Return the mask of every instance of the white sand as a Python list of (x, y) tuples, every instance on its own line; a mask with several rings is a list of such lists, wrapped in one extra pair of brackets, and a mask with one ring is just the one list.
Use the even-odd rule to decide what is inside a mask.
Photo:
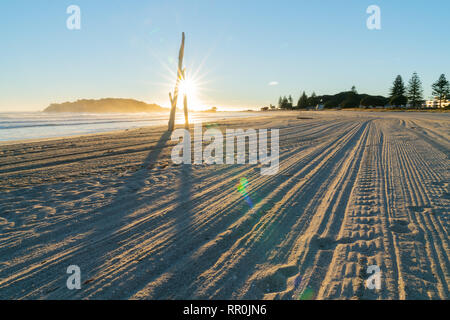
[[(259, 299), (298, 299), (301, 290), (316, 299), (448, 299), (450, 278), (449, 222), (450, 202), (449, 191), (450, 113), (420, 113), (302, 112), (303, 117), (313, 119), (296, 119), (298, 113), (274, 113), (269, 117), (223, 122), (219, 128), (280, 128), (280, 172), (273, 176), (261, 176), (259, 165), (214, 165), (176, 166), (170, 160), (172, 142), (164, 143), (164, 128), (149, 128), (66, 139), (0, 146), (0, 299)], [(363, 286), (369, 264), (381, 267), (381, 290), (371, 290)], [(82, 289), (70, 291), (66, 286), (68, 265), (77, 265), (81, 268)], [(241, 177), (248, 178), (250, 195), (255, 207), (251, 209), (237, 189)], [(298, 275), (302, 281), (296, 284)]]

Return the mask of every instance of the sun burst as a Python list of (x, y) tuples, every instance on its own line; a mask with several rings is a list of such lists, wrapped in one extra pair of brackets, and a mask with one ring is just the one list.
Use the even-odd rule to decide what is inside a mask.
[(193, 79), (187, 77), (181, 81), (180, 84), (179, 88), (181, 96), (182, 95), (186, 95), (191, 99), (197, 96), (197, 88), (198, 86)]

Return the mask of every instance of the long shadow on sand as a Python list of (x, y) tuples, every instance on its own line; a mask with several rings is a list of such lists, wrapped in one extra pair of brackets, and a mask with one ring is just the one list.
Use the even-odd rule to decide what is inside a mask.
[[(84, 214), (82, 219), (75, 218), (70, 221), (61, 221), (43, 228), (38, 236), (28, 239), (23, 239), (20, 245), (28, 247), (36, 246), (36, 243), (47, 244), (56, 243), (61, 244), (55, 249), (50, 251), (50, 256), (56, 257), (56, 263), (47, 263), (43, 261), (35, 274), (23, 278), (20, 282), (25, 287), (38, 287), (42, 289), (40, 294), (36, 292), (31, 295), (36, 298), (81, 298), (107, 284), (102, 276), (110, 274), (114, 264), (111, 260), (125, 250), (123, 242), (133, 237), (136, 230), (128, 225), (135, 223), (136, 218), (132, 215), (139, 208), (139, 204), (145, 204), (139, 191), (146, 185), (147, 180), (151, 174), (149, 170), (150, 166), (156, 164), (170, 137), (171, 132), (164, 132), (156, 143), (152, 145), (148, 154), (141, 164), (141, 168), (123, 181), (111, 202), (100, 207), (93, 208)], [(82, 290), (68, 291), (65, 285), (67, 279), (66, 272), (67, 267), (73, 264), (78, 265), (81, 269), (83, 286)], [(14, 291), (15, 284), (2, 288), (2, 294), (11, 298), (23, 296)], [(16, 266), (15, 270), (2, 270), (10, 274), (20, 271)], [(97, 286), (92, 277), (100, 276)], [(140, 231), (147, 230), (144, 222)], [(189, 194), (189, 189), (184, 189), (185, 196)], [(122, 282), (126, 281), (128, 276), (122, 277)], [(187, 180), (183, 181), (182, 185), (186, 184)], [(105, 270), (104, 266), (108, 266), (108, 270)], [(114, 282), (114, 278), (109, 281), (107, 282)], [(118, 257), (119, 263), (122, 258)]]
[[(177, 250), (181, 241), (188, 241), (192, 235), (191, 225), (192, 221), (192, 198), (192, 165), (179, 165), (177, 176), (170, 191), (176, 191), (175, 206), (165, 214), (162, 221), (172, 226), (171, 237), (165, 242), (162, 256), (166, 259), (160, 260), (158, 254), (147, 255), (147, 253), (141, 251), (141, 244), (152, 237), (151, 232), (160, 225), (151, 218), (152, 212), (139, 205), (146, 203), (142, 201), (142, 195), (138, 192), (145, 184), (150, 175), (148, 170), (156, 163), (170, 136), (170, 132), (165, 132), (142, 163), (142, 168), (127, 178), (125, 183), (119, 188), (116, 198), (106, 206), (94, 210), (93, 215), (98, 214), (100, 219), (104, 221), (105, 215), (108, 215), (108, 225), (96, 226), (89, 238), (100, 243), (107, 243), (109, 248), (98, 251), (98, 256), (91, 256), (90, 264), (94, 269), (90, 270), (86, 276), (92, 284), (91, 288), (87, 287), (86, 291), (76, 294), (77, 298), (86, 296), (104, 286), (114, 286), (119, 292), (124, 289), (130, 297), (142, 288), (164, 270), (170, 267), (169, 262), (170, 258), (180, 254)], [(116, 268), (111, 260), (116, 257), (122, 257), (118, 259), (120, 272), (106, 281), (105, 276), (109, 277), (109, 270)], [(78, 253), (84, 256), (92, 254), (85, 251), (92, 245), (82, 242), (80, 250), (73, 253), (75, 259)], [(141, 252), (134, 260), (123, 256), (128, 249)], [(138, 219), (133, 215), (138, 209), (142, 209), (144, 213)], [(151, 189), (145, 192), (151, 195), (153, 190)], [(116, 296), (123, 299), (123, 293)], [(133, 271), (137, 263), (140, 267)], [(113, 296), (108, 295), (107, 298), (115, 298), (114, 293)], [(123, 206), (128, 203), (131, 207)], [(182, 240), (178, 235), (183, 234)], [(100, 280), (97, 284), (95, 280)]]
[[(157, 162), (171, 135), (171, 132), (164, 132), (142, 163), (140, 169), (133, 174), (125, 178), (123, 185), (119, 187), (115, 198), (108, 204), (99, 208), (93, 209), (86, 223), (92, 225), (91, 233), (89, 236), (90, 241), (81, 240), (78, 244), (77, 249), (67, 257), (76, 264), (79, 256), (82, 261), (88, 262), (85, 269), (81, 260), (79, 264), (81, 270), (85, 270), (82, 280), (84, 289), (74, 293), (73, 298), (79, 299), (99, 288), (94, 281), (101, 274), (108, 273), (104, 267), (110, 263), (109, 258), (114, 257), (116, 252), (120, 252), (123, 246), (117, 239), (123, 240), (133, 236), (133, 228), (122, 230), (129, 223), (135, 221), (130, 216), (137, 209), (135, 205), (143, 202), (140, 199), (142, 195), (138, 192), (145, 184), (150, 175), (149, 171)], [(114, 285), (120, 288), (126, 281), (126, 277), (120, 280)], [(100, 276), (99, 280), (104, 284), (98, 284), (101, 286), (106, 284), (102, 281), (103, 275)], [(114, 278), (107, 282), (115, 283)], [(107, 248), (102, 249), (102, 246), (107, 244)], [(93, 287), (87, 284), (92, 282)], [(95, 222), (101, 222), (101, 225)]]

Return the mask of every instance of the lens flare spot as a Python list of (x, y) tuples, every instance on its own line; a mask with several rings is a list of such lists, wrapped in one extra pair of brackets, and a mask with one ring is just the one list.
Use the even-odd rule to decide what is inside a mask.
[(247, 190), (248, 180), (244, 177), (240, 179), (240, 182), (237, 187), (238, 192), (242, 195), (250, 207), (251, 208), (255, 207), (254, 206), (252, 201), (250, 197)]

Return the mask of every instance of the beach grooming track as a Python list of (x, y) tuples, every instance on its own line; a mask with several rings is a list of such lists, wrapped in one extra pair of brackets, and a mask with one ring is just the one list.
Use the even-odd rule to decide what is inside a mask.
[[(294, 283), (301, 276), (301, 288), (308, 291), (314, 299), (449, 299), (450, 271), (449, 223), (450, 201), (449, 181), (450, 119), (449, 113), (327, 112), (304, 112), (306, 119), (297, 119), (297, 113), (264, 113), (259, 117), (218, 122), (218, 128), (224, 132), (226, 128), (280, 128), (280, 167), (277, 175), (260, 176), (261, 165), (174, 165), (169, 157), (173, 144), (164, 127), (134, 129), (124, 132), (0, 146), (0, 299), (298, 299), (301, 294)], [(369, 290), (365, 285), (367, 266), (378, 265), (381, 271), (381, 290)], [(67, 290), (67, 268), (70, 264), (81, 267), (82, 290)], [(239, 180), (244, 177), (248, 180), (247, 192), (254, 206), (250, 206), (238, 190)]]

